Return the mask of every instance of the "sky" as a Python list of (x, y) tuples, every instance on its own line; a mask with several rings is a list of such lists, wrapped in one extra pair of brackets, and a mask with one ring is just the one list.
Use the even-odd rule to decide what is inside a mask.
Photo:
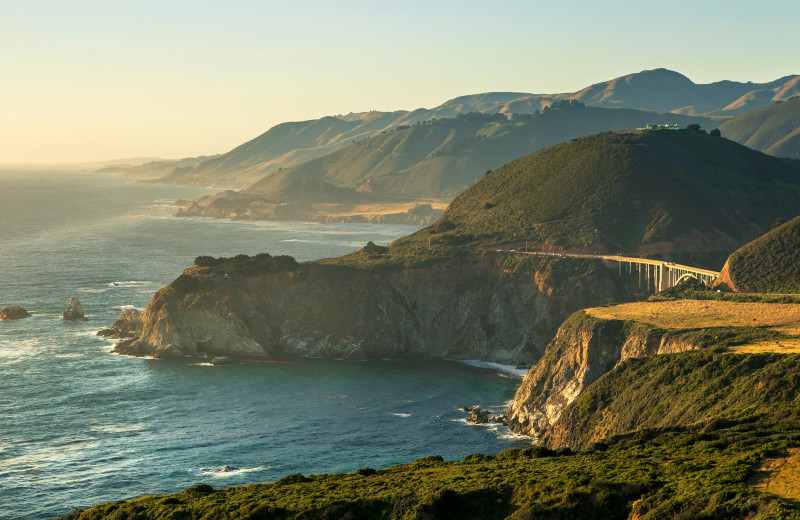
[(459, 95), (493, 91), (514, 91), (538, 93), (573, 92), (591, 84), (642, 70), (664, 67), (682, 73), (698, 84), (724, 80), (764, 82), (800, 72), (797, 38), (800, 1), (774, 0), (764, 8), (740, 0), (603, 1), (477, 1), (230, 0), (226, 1), (0, 0), (0, 164), (87, 162), (129, 157), (176, 158), (223, 153), (278, 124), (349, 112), (430, 108)]

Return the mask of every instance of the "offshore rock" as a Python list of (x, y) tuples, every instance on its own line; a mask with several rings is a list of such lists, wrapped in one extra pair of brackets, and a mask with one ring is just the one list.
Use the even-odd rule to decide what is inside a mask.
[(169, 358), (201, 354), (267, 358), (288, 355), (352, 359), (420, 357), (426, 358), (477, 359), (507, 364), (531, 364), (538, 360), (563, 319), (578, 309), (628, 299), (615, 270), (605, 268), (601, 262), (564, 259), (516, 259), (502, 255), (473, 253), (412, 268), (393, 267), (370, 269), (318, 263), (304, 264), (293, 270), (245, 277), (206, 276), (201, 268), (181, 277), (185, 285), (176, 282), (161, 290), (141, 315), (140, 337), (117, 345), (117, 353)]
[(476, 407), (471, 410), (471, 416), (466, 419), (467, 423), (478, 424), (485, 424), (489, 422), (489, 411), (481, 410), (480, 407)]
[(82, 305), (77, 298), (69, 298), (68, 306), (61, 318), (66, 321), (79, 321), (77, 320), (85, 321), (89, 320), (84, 316), (84, 310)]
[(12, 306), (4, 307), (0, 310), (0, 321), (10, 321), (22, 319), (32, 316), (27, 312), (27, 310), (17, 305)]
[(641, 323), (629, 321), (596, 319), (579, 310), (563, 323), (541, 359), (525, 376), (507, 413), (510, 429), (516, 433), (527, 435), (538, 439), (550, 432), (567, 406), (572, 402), (592, 383), (626, 359), (689, 351), (699, 348), (684, 336)]

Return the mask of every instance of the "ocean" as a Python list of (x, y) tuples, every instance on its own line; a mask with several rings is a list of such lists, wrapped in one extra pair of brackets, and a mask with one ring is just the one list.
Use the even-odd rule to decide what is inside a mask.
[[(110, 354), (113, 343), (94, 334), (112, 323), (126, 306), (144, 307), (157, 289), (176, 278), (198, 255), (227, 256), (264, 252), (291, 255), (302, 261), (345, 254), (371, 240), (382, 245), (417, 229), (411, 226), (285, 222), (238, 222), (170, 217), (175, 199), (197, 197), (217, 190), (138, 183), (122, 177), (51, 171), (0, 171), (0, 306), (21, 305), (34, 315), (26, 320), (0, 323), (0, 517), (10, 520), (52, 518), (82, 507), (149, 494), (173, 493), (200, 482), (217, 487), (272, 481), (292, 473), (351, 472), (365, 466), (379, 468), (437, 454), (448, 460), (530, 444), (497, 425), (469, 426), (461, 407), (474, 404), (501, 412), (512, 397), (521, 377), (492, 365), (473, 366), (453, 361), (379, 360), (356, 362), (300, 358), (291, 362), (209, 366), (203, 359), (153, 360)], [(80, 300), (90, 321), (75, 324), (59, 319), (71, 296)]]

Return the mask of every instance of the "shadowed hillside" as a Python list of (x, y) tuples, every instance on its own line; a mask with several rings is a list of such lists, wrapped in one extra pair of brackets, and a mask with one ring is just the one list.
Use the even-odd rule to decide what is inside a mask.
[(723, 123), (719, 128), (723, 136), (760, 151), (779, 157), (800, 158), (800, 95), (789, 100), (771, 104), (766, 107), (744, 113)]
[[(243, 187), (272, 172), (297, 165), (340, 149), (353, 142), (407, 125), (438, 118), (451, 118), (461, 114), (476, 112), (487, 114), (533, 114), (563, 100), (577, 100), (591, 106), (665, 111), (694, 116), (730, 116), (799, 94), (800, 78), (792, 75), (762, 84), (722, 81), (710, 84), (696, 84), (681, 74), (663, 68), (639, 72), (587, 87), (575, 93), (534, 94), (511, 92), (492, 92), (461, 96), (451, 99), (432, 109), (421, 108), (411, 111), (379, 112), (375, 111), (325, 117), (315, 120), (282, 123), (227, 153), (211, 157), (186, 158), (179, 161), (157, 161), (134, 167), (117, 166), (112, 170), (134, 176), (161, 177), (161, 182), (226, 187)], [(585, 127), (578, 135), (585, 135), (606, 129)]]
[(770, 157), (729, 140), (690, 130), (664, 131), (599, 134), (554, 146), (519, 159), (495, 171), (454, 200), (437, 224), (395, 242), (396, 246), (421, 247), (431, 241), (438, 244), (467, 245), (531, 242), (531, 247), (553, 247), (557, 250), (621, 251), (639, 254), (678, 253), (721, 264), (726, 251), (732, 251), (768, 230), (775, 218), (800, 211), (800, 162)]
[(586, 107), (577, 102), (562, 101), (538, 114), (516, 114), (509, 119), (501, 114), (461, 114), (455, 118), (431, 120), (362, 140), (334, 153), (269, 175), (239, 193), (228, 192), (200, 199), (184, 208), (182, 215), (209, 216), (225, 218), (252, 218), (275, 219), (281, 216), (274, 211), (274, 204), (281, 204), (280, 214), (300, 218), (317, 218), (314, 207), (288, 208), (286, 204), (308, 203), (310, 199), (291, 198), (298, 182), (316, 187), (317, 195), (313, 202), (336, 204), (349, 201), (382, 202), (441, 199), (449, 200), (482, 178), (486, 172), (533, 151), (588, 134), (602, 131), (635, 129), (658, 120), (684, 125), (695, 122), (707, 125), (715, 125), (710, 119), (628, 109), (611, 109)]

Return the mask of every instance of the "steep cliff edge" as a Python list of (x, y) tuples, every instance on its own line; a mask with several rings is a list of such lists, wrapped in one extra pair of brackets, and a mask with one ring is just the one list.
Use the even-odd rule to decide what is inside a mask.
[(563, 323), (541, 359), (526, 375), (507, 413), (512, 431), (539, 439), (550, 430), (567, 407), (592, 383), (626, 359), (693, 350), (699, 346), (684, 334), (678, 334), (635, 321), (603, 320), (591, 317), (581, 310), (572, 315)]
[(797, 414), (800, 397), (800, 356), (793, 354), (759, 353), (747, 355), (721, 352), (716, 349), (704, 349), (699, 351), (644, 359), (629, 359), (591, 385), (584, 394), (567, 407), (542, 440), (543, 445), (550, 448), (584, 449), (595, 442), (607, 442), (614, 436), (642, 430), (677, 427), (706, 423), (708, 429), (761, 416), (776, 421), (791, 414)]
[[(669, 365), (669, 361), (661, 360), (663, 354), (678, 354), (681, 359), (697, 349), (710, 354), (776, 353), (783, 354), (796, 353), (797, 332), (800, 321), (800, 305), (788, 303), (739, 302), (728, 300), (704, 300), (651, 298), (648, 302), (627, 303), (578, 311), (565, 321), (539, 361), (526, 375), (507, 414), (512, 431), (532, 436), (551, 447), (571, 447), (615, 433), (655, 426), (670, 426), (670, 422), (649, 422), (663, 407), (653, 395), (672, 395), (687, 390), (676, 385), (674, 376), (682, 370), (692, 377), (691, 370), (683, 368), (683, 361), (676, 362), (674, 372), (653, 370), (652, 381), (640, 370), (642, 381), (618, 383), (612, 388), (607, 385), (602, 395), (625, 394), (627, 406), (620, 405), (611, 413), (606, 405), (611, 398), (596, 396), (601, 381), (614, 376), (631, 359), (658, 357), (659, 361), (648, 362), (656, 366)], [(582, 422), (574, 418), (589, 410), (605, 410), (602, 417)], [(688, 424), (675, 418), (689, 419), (688, 406), (670, 416), (675, 424)], [(640, 391), (633, 399), (631, 385), (651, 388), (651, 395)], [(633, 409), (636, 398), (641, 414), (631, 414), (623, 410)], [(707, 420), (709, 416), (693, 414), (694, 421)], [(717, 386), (724, 388), (731, 379), (722, 378)]]
[(141, 315), (140, 337), (118, 344), (116, 351), (123, 354), (174, 357), (199, 354), (256, 357), (278, 357), (286, 354), (358, 359), (389, 357), (418, 357), (475, 359), (514, 364), (535, 363), (563, 319), (578, 308), (631, 298), (615, 272), (594, 261), (548, 258), (522, 258), (493, 253), (474, 253), (428, 263), (414, 268), (372, 269), (312, 262), (279, 272), (241, 276), (210, 275), (206, 268), (194, 268), (158, 293)]

